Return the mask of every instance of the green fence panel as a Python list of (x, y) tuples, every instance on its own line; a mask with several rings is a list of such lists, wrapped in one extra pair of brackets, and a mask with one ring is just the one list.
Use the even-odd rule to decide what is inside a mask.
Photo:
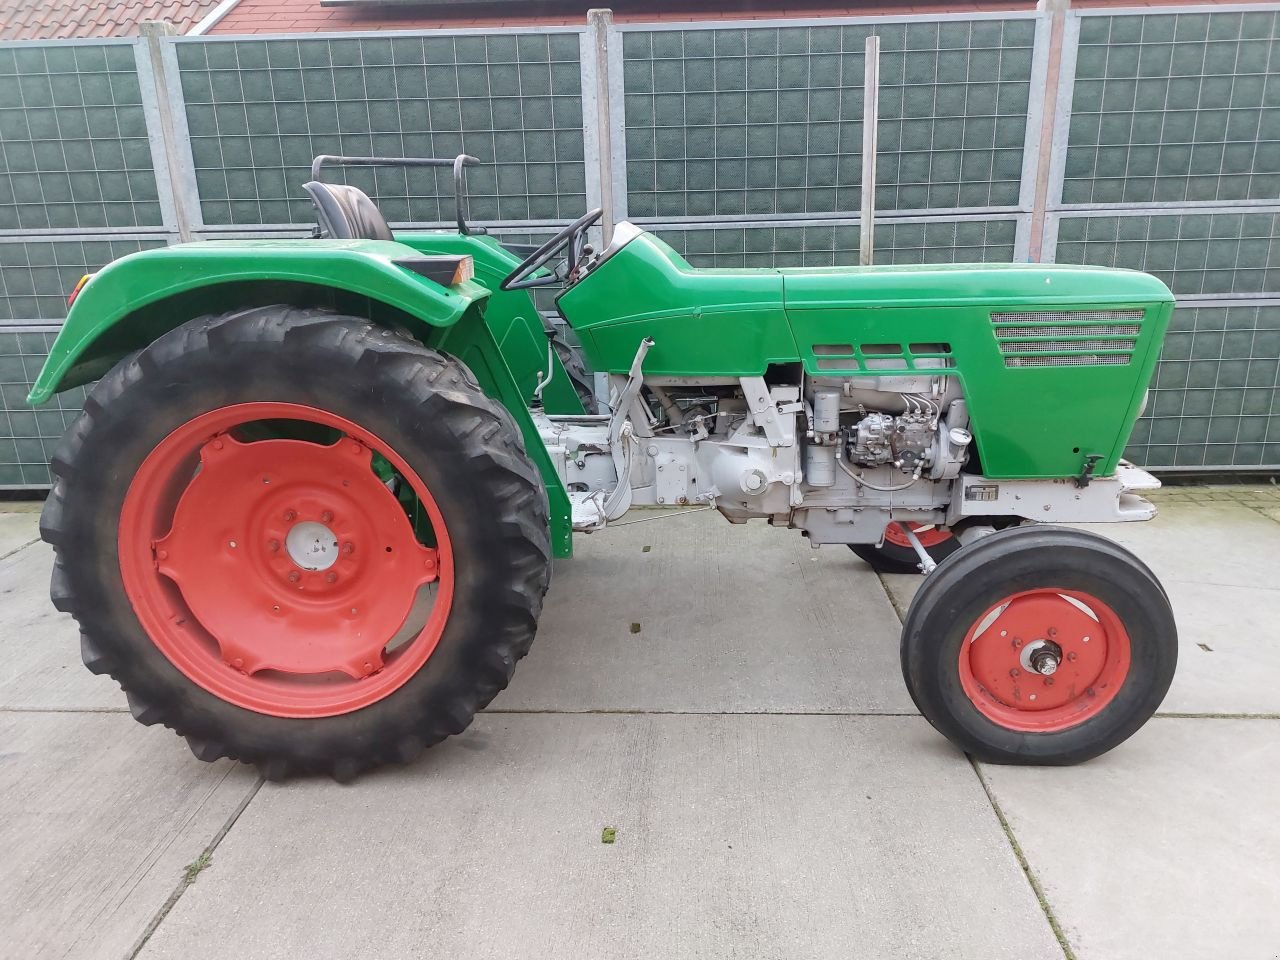
[(626, 32), (623, 37), (628, 214), (634, 217), (682, 217), (824, 213), (858, 210), (861, 178), (864, 42), (873, 31), (881, 37), (881, 78), (877, 205), (881, 211), (1017, 205), (1019, 194), (1035, 25), (1033, 20), (968, 20), (957, 18), (944, 21)]
[(47, 467), (58, 442), (79, 412), (84, 396), (84, 388), (77, 388), (58, 395), (47, 405), (34, 409), (26, 405), (25, 398), (41, 367), (56, 335), (48, 330), (34, 330), (0, 326), (0, 489), (23, 489), (48, 487), (52, 481)]
[(1147, 271), (1161, 278), (1177, 296), (1230, 296), (1280, 292), (1280, 213), (1240, 211), (1225, 213), (1148, 214), (1138, 215), (1097, 215), (1062, 218), (1058, 228), (1056, 256), (1057, 262), (1123, 267)]
[(0, 238), (0, 320), (61, 320), (66, 314), (66, 299), (82, 275), (99, 269), (117, 258), (142, 250), (166, 245), (164, 238), (123, 238), (104, 235), (94, 239), (62, 239), (48, 236), (37, 239), (19, 238)]
[(1122, 204), (1157, 201), (1171, 203), (1210, 201), (1274, 200), (1280, 197), (1280, 14), (1273, 10), (1250, 12), (1190, 13), (1081, 18), (1062, 199), (1065, 204)]
[(0, 230), (86, 229), (161, 226), (162, 216), (132, 43), (47, 44), (28, 43), (0, 48)]
[[(177, 54), (203, 221), (207, 225), (306, 224), (315, 220), (302, 186), (308, 179), (311, 159), (318, 154), (451, 157), (465, 151), (485, 163), (467, 174), (472, 218), (478, 220), (563, 220), (579, 216), (585, 208), (585, 177), (578, 33), (505, 33), (479, 35), (245, 40), (177, 43)], [(375, 196), (390, 222), (432, 223), (452, 220), (452, 177), (427, 170), (351, 170), (345, 178)]]
[(1148, 398), (1147, 409), (1137, 425), (1126, 455), (1147, 467), (1219, 467), (1280, 466), (1280, 301), (1177, 307)]
[[(858, 225), (736, 226), (730, 224), (707, 229), (657, 227), (657, 233), (697, 267), (779, 267), (857, 265), (859, 254), (859, 230)], [(875, 230), (876, 262), (899, 264), (971, 262), (1009, 262), (1013, 256), (1016, 222), (1011, 219), (878, 223)]]

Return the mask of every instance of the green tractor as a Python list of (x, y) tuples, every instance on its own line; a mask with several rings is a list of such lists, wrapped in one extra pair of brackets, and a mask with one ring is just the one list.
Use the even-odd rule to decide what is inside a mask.
[[(555, 559), (571, 556), (573, 533), (602, 530), (634, 506), (714, 507), (733, 524), (755, 519), (798, 530), (814, 545), (846, 545), (878, 567), (926, 574), (901, 631), (902, 675), (923, 716), (962, 749), (987, 762), (1069, 764), (1100, 755), (1133, 734), (1158, 708), (1176, 668), (1177, 633), (1165, 591), (1142, 561), (1107, 539), (1060, 524), (1148, 520), (1156, 509), (1139, 495), (1159, 482), (1123, 459), (1174, 305), (1161, 282), (1140, 272), (1036, 264), (697, 270), (658, 237), (623, 221), (593, 250), (587, 236), (602, 214), (594, 209), (536, 248), (508, 248), (466, 222), (464, 171), (472, 157), (446, 161), (319, 157), (308, 185), (320, 222), (316, 238), (187, 243), (121, 258), (82, 283), (29, 402), (97, 380), (51, 465), (56, 479), (41, 520), (42, 535), (56, 550), (52, 602), (78, 619), (86, 665), (119, 681), (137, 720), (175, 729), (203, 761), (227, 756), (256, 764), (270, 779), (317, 772), (346, 780), (382, 763), (403, 762), (464, 727), (507, 683), (532, 642)], [(454, 166), (457, 228), (392, 233), (373, 201), (355, 187), (323, 181), (323, 165), (390, 163)], [(610, 389), (596, 402), (587, 377), (535, 308), (531, 289), (556, 285), (556, 309)]]

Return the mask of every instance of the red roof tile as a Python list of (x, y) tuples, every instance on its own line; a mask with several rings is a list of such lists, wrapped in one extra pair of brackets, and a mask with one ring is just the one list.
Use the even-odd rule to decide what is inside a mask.
[(218, 4), (219, 0), (130, 0), (124, 3), (103, 2), (99, 0), (0, 0), (0, 40), (40, 40), (97, 37), (134, 36), (138, 34), (139, 23), (144, 20), (169, 20), (184, 34)]
[(612, 7), (616, 21), (753, 19), (763, 16), (775, 17), (836, 16), (984, 10), (1035, 9), (1035, 0), (828, 0), (680, 0), (530, 0), (522, 2), (391, 4), (372, 6), (322, 6), (319, 0), (240, 0), (210, 32), (220, 34), (279, 32), (331, 32), (540, 25), (582, 25), (589, 7)]

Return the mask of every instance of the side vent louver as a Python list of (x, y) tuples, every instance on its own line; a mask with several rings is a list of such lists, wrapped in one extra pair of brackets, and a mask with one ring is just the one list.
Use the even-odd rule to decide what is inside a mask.
[(1122, 310), (1048, 311), (991, 313), (991, 321), (1006, 367), (1045, 367), (1111, 365), (1126, 365), (1131, 361), (1144, 314), (1142, 309)]

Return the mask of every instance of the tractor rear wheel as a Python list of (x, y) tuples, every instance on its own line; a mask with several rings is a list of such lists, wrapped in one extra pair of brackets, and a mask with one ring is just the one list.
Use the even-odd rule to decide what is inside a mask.
[(51, 590), (55, 606), (77, 617), (86, 665), (119, 681), (139, 722), (170, 726), (205, 760), (229, 757), (257, 764), (268, 778), (319, 772), (345, 780), (379, 764), (408, 761), (426, 747), (461, 730), (507, 683), (533, 638), (550, 573), (547, 499), (514, 422), (459, 362), (357, 317), (272, 305), (189, 321), (120, 363), (97, 384), (52, 462), (56, 481), (41, 519), (41, 532), (57, 551)]
[(1019, 764), (1070, 764), (1096, 757), (1127, 739), (1154, 714), (1170, 686), (1177, 660), (1177, 632), (1168, 599), (1152, 572), (1127, 550), (1097, 535), (1066, 528), (1035, 525), (1008, 529), (983, 538), (938, 566), (916, 594), (903, 625), (901, 653), (904, 679), (916, 705), (935, 728), (980, 761)]
[[(915, 550), (897, 523), (891, 523), (885, 528), (882, 544), (848, 544), (851, 550), (878, 572), (901, 574), (917, 574), (921, 572), (919, 559)], [(937, 564), (959, 550), (962, 545), (959, 539), (948, 529), (934, 525), (913, 524), (912, 528), (923, 546)]]

